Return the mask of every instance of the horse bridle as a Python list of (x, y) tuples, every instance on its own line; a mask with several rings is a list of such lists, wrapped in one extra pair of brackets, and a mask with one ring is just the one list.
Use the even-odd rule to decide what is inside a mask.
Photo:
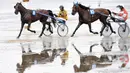
[(13, 7), (17, 10), (18, 10), (18, 6), (20, 5), (16, 5)]

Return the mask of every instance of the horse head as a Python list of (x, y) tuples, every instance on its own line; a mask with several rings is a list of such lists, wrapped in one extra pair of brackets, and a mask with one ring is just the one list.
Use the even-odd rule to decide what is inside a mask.
[(70, 14), (75, 15), (78, 11), (78, 7), (79, 3), (78, 2), (74, 3), (76, 2), (73, 2), (72, 13)]
[(15, 7), (14, 5), (15, 12), (13, 13), (17, 14), (19, 14), (17, 13), (21, 10), (20, 9), (19, 7), (23, 4), (19, 3), (16, 3)]
[(16, 65), (17, 67), (16, 71), (17, 69), (18, 73), (24, 73), (25, 69), (26, 68), (22, 67), (22, 64), (21, 66), (18, 62)]

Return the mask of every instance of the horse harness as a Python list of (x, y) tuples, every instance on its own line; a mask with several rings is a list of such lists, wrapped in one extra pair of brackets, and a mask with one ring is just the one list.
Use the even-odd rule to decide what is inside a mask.
[(95, 13), (94, 9), (88, 9), (90, 17), (90, 23), (92, 20), (92, 18)]

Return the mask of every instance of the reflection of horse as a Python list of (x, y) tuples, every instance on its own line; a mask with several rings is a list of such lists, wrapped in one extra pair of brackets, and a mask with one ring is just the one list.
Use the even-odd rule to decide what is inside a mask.
[(80, 4), (77, 3), (73, 5), (72, 10), (72, 15), (75, 15), (77, 12), (79, 15), (79, 22), (75, 30), (71, 36), (73, 37), (78, 28), (83, 24), (83, 23), (88, 24), (89, 28), (89, 30), (91, 33), (98, 34), (98, 32), (96, 32), (92, 31), (91, 27), (91, 23), (99, 19), (103, 24), (103, 27), (100, 32), (101, 36), (104, 29), (106, 26), (107, 25), (108, 25), (113, 33), (115, 33), (115, 31), (113, 31), (113, 30), (110, 23), (106, 22), (108, 16), (112, 14), (111, 13), (110, 10), (101, 8), (93, 9), (88, 8), (90, 7), (86, 7)]
[[(24, 73), (25, 69), (32, 66), (32, 65), (37, 64), (45, 64), (51, 62), (53, 62), (55, 58), (57, 55), (57, 50), (56, 49), (50, 50), (52, 49), (45, 49), (40, 52), (40, 54), (35, 52), (32, 52), (31, 48), (30, 50), (30, 45), (27, 46), (29, 46), (28, 49), (30, 51), (27, 52), (26, 53), (24, 48), (22, 44), (21, 48), (22, 46), (22, 63), (21, 64), (17, 63), (17, 69), (18, 73)], [(52, 54), (48, 53), (51, 52), (52, 52)]]
[(22, 63), (21, 64), (17, 63), (17, 69), (18, 73), (24, 73), (25, 69), (32, 66), (32, 65), (37, 64), (44, 64), (53, 62), (56, 57), (60, 55), (60, 54), (65, 52), (66, 51), (66, 47), (65, 49), (52, 49), (54, 50), (47, 48), (46, 50), (46, 48), (39, 53), (33, 52), (32, 51), (30, 47), (30, 44), (28, 44), (28, 52), (25, 52), (25, 50), (22, 44), (21, 43), (22, 53)]
[[(94, 67), (96, 67), (93, 65), (96, 65), (97, 68), (109, 66), (112, 64), (100, 64), (104, 62), (104, 59), (98, 58), (97, 56), (89, 55), (87, 56), (88, 55), (83, 56), (85, 55), (81, 55), (83, 54), (73, 45), (76, 51), (77, 51), (80, 56), (80, 66), (78, 69), (77, 65), (75, 65), (73, 66), (76, 73), (77, 72), (86, 72), (90, 70)], [(89, 48), (91, 48), (96, 45), (93, 45)]]
[[(50, 22), (47, 22), (48, 16), (44, 16), (47, 15), (49, 15), (53, 17), (53, 14), (51, 10), (43, 10), (45, 9), (37, 10), (33, 10), (27, 9), (20, 3), (18, 3), (14, 6), (15, 10), (15, 14), (18, 14), (19, 11), (21, 15), (21, 29), (19, 34), (17, 38), (19, 38), (23, 29), (23, 28), (26, 22), (28, 25), (27, 30), (32, 32), (36, 33), (36, 31), (30, 29), (31, 23), (36, 22), (34, 21), (40, 20), (40, 21), (43, 25), (42, 31), (40, 35), (38, 36), (41, 37), (45, 28), (45, 24), (48, 24), (49, 26), (49, 30), (52, 34), (54, 32), (52, 31), (51, 30), (50, 25), (51, 27)], [(52, 18), (52, 21), (55, 26), (55, 20), (56, 19)], [(46, 15), (41, 15), (44, 14)]]

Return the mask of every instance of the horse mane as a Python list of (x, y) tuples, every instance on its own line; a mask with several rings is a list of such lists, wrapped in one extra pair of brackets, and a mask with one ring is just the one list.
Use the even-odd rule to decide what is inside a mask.
[(21, 4), (23, 3), (18, 3), (22, 8), (27, 9)]
[(80, 8), (81, 7), (83, 9), (87, 10), (91, 8), (85, 6), (81, 4), (78, 4)]

